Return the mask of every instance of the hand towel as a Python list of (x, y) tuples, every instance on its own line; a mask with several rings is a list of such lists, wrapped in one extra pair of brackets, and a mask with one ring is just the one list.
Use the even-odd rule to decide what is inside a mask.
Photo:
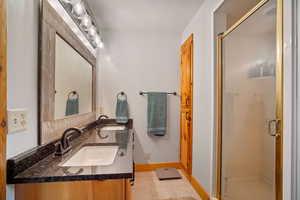
[(68, 98), (66, 105), (66, 109), (65, 116), (76, 115), (74, 114), (79, 114), (79, 98), (71, 99), (73, 98)]
[(167, 118), (167, 93), (152, 92), (148, 92), (148, 106), (147, 110), (148, 120), (148, 133), (157, 136), (163, 136), (166, 134)]
[(128, 104), (127, 99), (125, 95), (117, 95), (117, 99), (116, 112), (116, 122), (118, 123), (122, 123), (126, 124), (128, 122), (129, 118)]

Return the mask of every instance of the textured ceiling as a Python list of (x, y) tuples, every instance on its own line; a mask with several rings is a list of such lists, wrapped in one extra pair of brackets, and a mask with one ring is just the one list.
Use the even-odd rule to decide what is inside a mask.
[(87, 0), (91, 8), (101, 30), (125, 31), (123, 30), (138, 31), (169, 31), (182, 32), (192, 18), (194, 16), (204, 0)]

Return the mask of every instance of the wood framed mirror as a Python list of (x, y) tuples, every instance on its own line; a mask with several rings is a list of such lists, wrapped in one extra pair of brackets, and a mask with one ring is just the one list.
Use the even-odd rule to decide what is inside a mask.
[(39, 134), (38, 141), (40, 145), (46, 144), (56, 140), (61, 137), (65, 129), (72, 127), (82, 127), (96, 120), (96, 57), (78, 37), (76, 33), (71, 28), (53, 6), (46, 0), (41, 1), (40, 41), (39, 70)]

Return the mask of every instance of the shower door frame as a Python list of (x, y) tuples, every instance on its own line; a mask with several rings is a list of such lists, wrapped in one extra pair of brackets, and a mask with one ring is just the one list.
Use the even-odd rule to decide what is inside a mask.
[[(276, 119), (279, 122), (276, 128), (277, 135), (275, 145), (275, 155), (276, 159), (275, 164), (275, 186), (276, 200), (283, 200), (283, 186), (282, 181), (283, 177), (283, 135), (283, 81), (283, 15), (283, 0), (276, 0), (277, 7), (276, 16)], [(216, 173), (216, 189), (215, 196), (218, 200), (222, 200), (221, 192), (222, 180), (222, 176), (221, 172), (222, 166), (222, 121), (223, 107), (222, 103), (223, 99), (223, 39), (229, 34), (237, 28), (257, 11), (271, 0), (263, 0), (260, 2), (225, 32), (218, 34), (217, 39), (217, 52), (216, 75), (216, 121), (217, 119), (216, 128)]]

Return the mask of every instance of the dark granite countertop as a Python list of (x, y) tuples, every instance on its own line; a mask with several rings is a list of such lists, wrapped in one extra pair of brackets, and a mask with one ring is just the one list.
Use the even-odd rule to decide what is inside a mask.
[[(8, 184), (29, 183), (50, 182), (72, 181), (89, 180), (123, 179), (129, 178), (133, 178), (133, 130), (129, 129), (124, 131), (107, 131), (101, 130), (100, 134), (109, 136), (105, 139), (101, 139), (95, 128), (83, 134), (72, 142), (72, 151), (61, 157), (54, 156), (54, 153), (46, 157), (27, 169), (16, 175), (8, 178)], [(94, 146), (96, 145), (105, 146), (112, 145), (116, 145), (119, 147), (118, 152), (112, 165), (105, 166), (71, 167), (62, 167), (61, 165), (69, 159), (83, 147), (86, 146)]]

